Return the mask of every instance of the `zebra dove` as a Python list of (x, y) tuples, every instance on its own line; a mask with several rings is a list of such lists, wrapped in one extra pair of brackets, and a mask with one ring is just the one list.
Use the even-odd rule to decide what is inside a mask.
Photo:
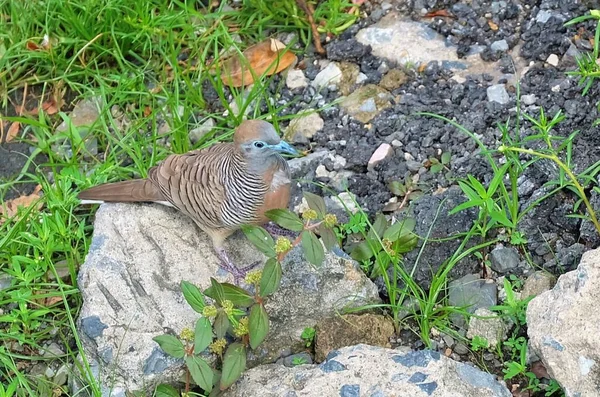
[(264, 213), (270, 209), (287, 208), (290, 200), (291, 175), (287, 162), (280, 154), (284, 153), (296, 155), (297, 151), (286, 142), (281, 140), (271, 123), (258, 120), (246, 120), (235, 130), (233, 143), (218, 143), (208, 148), (169, 156), (160, 164), (150, 169), (147, 178), (99, 185), (83, 191), (78, 196), (84, 205), (108, 202), (154, 202), (173, 207), (192, 218), (199, 228), (207, 233), (212, 240), (213, 246), (221, 261), (221, 267), (233, 275), (237, 284), (255, 264), (240, 269), (232, 262), (223, 247), (224, 240), (245, 224), (260, 225), (269, 222)]

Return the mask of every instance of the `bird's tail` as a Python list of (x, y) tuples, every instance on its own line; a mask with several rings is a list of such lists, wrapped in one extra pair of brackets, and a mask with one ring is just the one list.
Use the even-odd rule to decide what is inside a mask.
[(107, 202), (157, 202), (167, 204), (167, 200), (158, 188), (149, 179), (139, 179), (105, 184), (90, 188), (79, 193), (78, 198), (82, 200), (82, 204), (97, 204)]

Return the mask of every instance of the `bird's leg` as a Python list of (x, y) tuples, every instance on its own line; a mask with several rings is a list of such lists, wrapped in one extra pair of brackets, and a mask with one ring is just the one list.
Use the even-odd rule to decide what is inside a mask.
[(293, 239), (297, 238), (297, 233), (294, 232), (283, 228), (276, 224), (272, 222), (268, 222), (268, 223), (264, 225), (264, 229), (270, 234), (273, 236), (277, 235), (278, 236), (287, 237)]
[(225, 250), (222, 248), (215, 248), (216, 251), (221, 261), (220, 267), (233, 275), (235, 284), (240, 286), (240, 283), (245, 277), (248, 272), (253, 269), (260, 264), (260, 260), (250, 265), (241, 268), (235, 265), (229, 257)]

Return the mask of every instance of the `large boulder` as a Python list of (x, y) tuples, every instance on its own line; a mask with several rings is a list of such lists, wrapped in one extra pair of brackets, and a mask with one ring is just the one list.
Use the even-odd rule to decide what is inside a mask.
[(409, 349), (395, 350), (361, 344), (340, 349), (329, 354), (327, 360), (319, 365), (306, 365), (290, 368), (281, 365), (273, 364), (256, 367), (243, 374), (240, 380), (224, 393), (224, 397), (274, 397), (295, 396), (344, 397), (367, 396), (376, 397), (389, 396), (434, 397), (511, 397), (511, 394), (504, 384), (497, 381), (495, 376), (463, 363), (458, 362), (430, 350), (414, 351)]
[(550, 376), (558, 381), (564, 389), (567, 396), (600, 396), (600, 325), (600, 312), (597, 307), (600, 300), (600, 249), (585, 252), (577, 269), (560, 276), (554, 288), (539, 295), (529, 303), (527, 311), (528, 334), (530, 345), (545, 365)]
[[(198, 316), (187, 304), (180, 290), (180, 281), (185, 280), (191, 282), (203, 289), (210, 285), (210, 277), (231, 282), (233, 277), (218, 267), (218, 260), (207, 235), (199, 230), (189, 218), (170, 208), (146, 204), (104, 204), (96, 214), (94, 234), (88, 255), (79, 275), (79, 286), (82, 292), (83, 304), (78, 323), (86, 354), (102, 385), (113, 386), (112, 395), (137, 390), (151, 390), (157, 383), (178, 381), (182, 374), (182, 361), (166, 356), (151, 338), (166, 333), (177, 335), (185, 328), (193, 328)], [(318, 270), (306, 262), (299, 248), (292, 251), (282, 264), (284, 274), (280, 288), (266, 306), (271, 322), (271, 329), (267, 339), (248, 361), (250, 366), (273, 361), (280, 357), (302, 349), (301, 333), (305, 327), (313, 326), (320, 320), (334, 315), (345, 307), (354, 307), (379, 302), (377, 289), (354, 262), (340, 252), (327, 254), (324, 264)], [(226, 248), (236, 263), (245, 265), (264, 258), (240, 232), (227, 239)]]

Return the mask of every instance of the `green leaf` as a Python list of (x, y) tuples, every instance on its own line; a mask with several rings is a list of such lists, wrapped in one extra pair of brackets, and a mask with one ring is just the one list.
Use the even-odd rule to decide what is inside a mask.
[(430, 170), (433, 174), (438, 173), (443, 170), (444, 166), (442, 165), (444, 164), (438, 163), (431, 165)]
[(223, 338), (227, 332), (230, 326), (229, 320), (226, 314), (223, 310), (219, 310), (213, 324), (214, 331), (217, 338)]
[(240, 343), (233, 343), (228, 348), (223, 359), (222, 371), (220, 383), (220, 389), (224, 390), (231, 386), (242, 374), (246, 367), (246, 347)]
[(461, 189), (470, 201), (479, 200), (481, 200), (481, 197), (473, 189), (473, 188), (463, 181), (458, 181), (458, 183)]
[(369, 231), (367, 235), (367, 239), (374, 242), (379, 240), (377, 238), (383, 235), (388, 225), (388, 222), (386, 218), (382, 213), (377, 214), (374, 223), (373, 221), (373, 226)]
[(176, 358), (183, 358), (185, 354), (184, 346), (180, 340), (173, 336), (165, 334), (166, 335), (160, 335), (153, 338), (154, 341), (159, 344), (159, 345), (164, 352)]
[(354, 247), (350, 253), (350, 256), (357, 261), (362, 261), (370, 259), (374, 254), (374, 252), (366, 241), (364, 241)]
[(481, 182), (479, 182), (476, 178), (469, 174), (468, 176), (467, 176), (471, 184), (471, 187), (475, 189), (481, 198), (487, 198), (487, 191)]
[(215, 279), (211, 277), (211, 287), (207, 288), (204, 292), (204, 296), (205, 295), (215, 300), (218, 304), (222, 305), (222, 304), (224, 300), (224, 293), (222, 285)]
[(199, 354), (207, 348), (212, 341), (213, 337), (212, 326), (209, 319), (205, 317), (200, 317), (196, 323), (195, 332), (194, 350), (195, 354)]
[(258, 226), (253, 226), (245, 225), (241, 227), (243, 232), (246, 236), (256, 247), (260, 251), (270, 258), (276, 255), (274, 248), (275, 243), (271, 235), (263, 228)]
[(214, 374), (210, 366), (202, 358), (195, 356), (186, 356), (185, 360), (186, 364), (195, 383), (203, 389), (204, 391), (209, 392), (213, 389), (213, 380)]
[(513, 222), (510, 221), (507, 217), (505, 213), (501, 211), (497, 211), (493, 210), (495, 211), (490, 211), (489, 215), (492, 220), (501, 224), (507, 227), (512, 228), (514, 227)]
[(396, 196), (403, 196), (406, 194), (407, 190), (405, 185), (399, 181), (393, 181), (389, 183), (388, 187), (391, 192)]
[(478, 199), (476, 200), (470, 200), (463, 203), (455, 207), (447, 213), (451, 215), (469, 208), (476, 207), (480, 206), (483, 202), (484, 201)]
[(267, 296), (275, 292), (279, 287), (281, 280), (282, 275), (282, 271), (281, 264), (274, 258), (269, 258), (266, 263), (262, 273), (262, 277), (260, 283), (260, 291), (259, 295), (263, 297)]
[(153, 397), (180, 397), (180, 392), (172, 386), (167, 384), (161, 384), (156, 387)]
[(338, 241), (335, 232), (330, 228), (329, 228), (322, 224), (318, 229), (319, 232), (324, 245), (327, 250), (329, 250), (334, 247), (338, 245)]
[(307, 202), (309, 207), (310, 208), (316, 211), (318, 215), (322, 218), (326, 213), (326, 206), (325, 202), (323, 198), (315, 194), (308, 192), (304, 192), (303, 195)]
[(490, 198), (492, 197), (502, 182), (505, 175), (509, 166), (510, 166), (510, 162), (505, 164), (496, 172), (487, 190), (487, 197)]
[(202, 311), (206, 305), (204, 298), (201, 291), (193, 284), (186, 281), (181, 281), (180, 285), (183, 293), (184, 297), (193, 310), (199, 313), (202, 313)]
[(324, 259), (324, 250), (323, 246), (315, 234), (311, 231), (306, 230), (302, 232), (302, 244), (303, 250), (307, 260), (312, 264), (316, 266), (320, 266)]
[(269, 318), (265, 309), (262, 304), (254, 304), (251, 309), (249, 319), (249, 335), (250, 345), (252, 349), (256, 349), (263, 341), (267, 335), (269, 330)]
[(223, 291), (223, 295), (225, 300), (230, 300), (235, 306), (242, 307), (249, 307), (256, 302), (253, 297), (244, 289), (232, 284), (228, 283), (222, 283)]
[(404, 220), (398, 221), (391, 226), (384, 232), (383, 237), (391, 241), (395, 241), (402, 236), (410, 234), (414, 229), (416, 225), (416, 220), (413, 218), (405, 218)]
[(451, 152), (444, 152), (441, 157), (441, 160), (442, 164), (447, 165), (450, 163), (451, 157)]
[(297, 215), (290, 211), (286, 209), (274, 209), (266, 212), (265, 215), (280, 226), (289, 230), (299, 232), (303, 230), (304, 226), (303, 222)]

